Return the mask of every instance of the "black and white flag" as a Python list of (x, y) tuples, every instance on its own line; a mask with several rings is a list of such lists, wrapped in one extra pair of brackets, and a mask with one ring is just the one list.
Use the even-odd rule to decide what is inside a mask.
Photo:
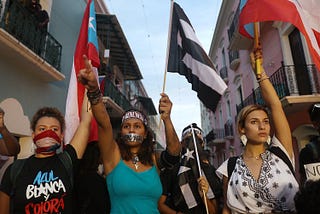
[(187, 78), (188, 82), (192, 84), (192, 90), (196, 91), (198, 97), (206, 107), (213, 111), (215, 111), (217, 105), (222, 95), (227, 88), (227, 86), (220, 76), (216, 72), (212, 62), (202, 47), (188, 18), (181, 7), (177, 3), (173, 3), (171, 26), (170, 43), (167, 72), (177, 72), (181, 75), (183, 75)]
[[(182, 156), (179, 170), (177, 175), (178, 179), (179, 185), (184, 202), (189, 209), (193, 209), (191, 208), (198, 206), (198, 204), (202, 203), (202, 199), (199, 193), (197, 178), (198, 179), (200, 175), (197, 165), (196, 151), (195, 151), (193, 143), (190, 144)], [(215, 198), (213, 191), (209, 185), (209, 189), (206, 195), (207, 199), (211, 199)], [(197, 148), (200, 153), (203, 153), (202, 149), (197, 141)], [(206, 177), (204, 172), (201, 168), (202, 174), (201, 172), (202, 176)]]

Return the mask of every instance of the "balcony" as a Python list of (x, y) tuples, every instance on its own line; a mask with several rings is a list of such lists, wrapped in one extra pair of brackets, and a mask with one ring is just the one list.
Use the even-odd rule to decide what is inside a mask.
[(132, 108), (132, 106), (129, 101), (119, 90), (109, 79), (105, 78), (102, 84), (104, 84), (103, 99), (104, 102), (111, 118), (121, 118), (121, 117), (125, 110)]
[(226, 66), (222, 67), (219, 71), (219, 73), (222, 79), (227, 83), (228, 83), (228, 70)]
[(223, 129), (212, 129), (205, 137), (207, 145), (208, 146), (212, 146), (216, 144), (225, 143), (225, 130)]
[[(311, 103), (318, 102), (320, 101), (320, 85), (319, 87), (320, 74), (314, 65), (304, 65), (305, 69), (304, 71), (308, 78), (308, 82), (302, 81), (296, 78), (295, 72), (296, 68), (294, 65), (282, 65), (275, 73), (270, 76), (270, 80), (274, 87), (280, 100), (281, 100), (286, 112), (293, 112), (308, 108)], [(257, 104), (264, 105), (261, 94), (260, 87), (252, 90), (252, 92), (243, 102), (236, 106), (238, 114), (243, 107), (252, 104)]]
[(230, 44), (229, 45), (229, 49), (232, 50), (248, 49), (252, 44), (252, 40), (247, 38), (243, 36), (238, 32), (238, 28), (239, 20), (240, 9), (239, 5), (234, 15), (233, 21), (232, 22), (228, 30), (228, 35)]
[(239, 52), (239, 51), (230, 50), (229, 53), (229, 57), (230, 69), (233, 69), (231, 70), (236, 71), (239, 65), (240, 65)]
[(147, 115), (152, 116), (157, 115), (157, 112), (153, 103), (152, 99), (148, 97), (141, 96), (137, 96), (137, 100), (142, 106), (142, 108), (140, 108), (145, 110), (143, 112)]
[[(115, 15), (96, 14), (97, 24), (97, 34), (100, 40), (104, 47), (102, 50), (105, 49), (111, 50), (110, 51), (109, 67), (111, 68), (115, 65), (119, 68), (123, 75), (124, 80), (140, 80), (143, 78), (135, 59), (128, 43), (120, 25)], [(102, 67), (99, 74), (105, 74), (108, 72)]]
[(224, 124), (225, 138), (228, 139), (234, 139), (234, 134), (232, 121), (230, 120), (229, 120)]
[(19, 65), (26, 67), (32, 72), (46, 81), (64, 80), (65, 76), (59, 72), (60, 66), (62, 46), (55, 38), (46, 31), (42, 31), (38, 28), (36, 19), (33, 14), (17, 1), (7, 1), (2, 15), (1, 13), (0, 28), (0, 38), (1, 58), (14, 62), (19, 58)]

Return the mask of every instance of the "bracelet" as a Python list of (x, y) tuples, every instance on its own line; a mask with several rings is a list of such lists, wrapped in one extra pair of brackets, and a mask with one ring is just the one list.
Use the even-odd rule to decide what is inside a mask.
[(259, 79), (257, 76), (257, 82), (259, 83), (267, 79), (269, 79), (269, 78), (265, 72), (263, 72), (259, 75)]
[(256, 82), (260, 83), (265, 80), (270, 78), (266, 76), (266, 77), (261, 78)]
[(102, 94), (99, 88), (94, 91), (87, 91), (87, 95), (89, 102), (90, 100), (91, 105), (94, 105), (98, 104), (101, 100), (102, 96)]

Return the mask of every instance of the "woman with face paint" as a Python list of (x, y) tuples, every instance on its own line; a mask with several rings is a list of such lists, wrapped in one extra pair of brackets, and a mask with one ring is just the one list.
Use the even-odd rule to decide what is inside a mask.
[[(89, 137), (92, 114), (86, 110), (87, 99), (85, 100), (83, 107), (80, 124), (70, 143), (63, 148), (63, 140), (65, 128), (65, 124), (64, 117), (58, 109), (50, 107), (45, 107), (38, 110), (33, 117), (31, 123), (32, 135), (35, 148), (35, 154), (26, 159), (16, 161), (7, 168), (0, 186), (0, 214), (19, 213), (34, 213), (71, 214), (73, 203), (72, 197), (73, 185), (73, 175), (77, 159), (82, 157)], [(56, 152), (60, 147), (64, 151), (58, 155)]]
[[(121, 123), (121, 128), (116, 140), (113, 137), (113, 130), (111, 125), (110, 118), (102, 101), (102, 96), (94, 73), (92, 70), (91, 64), (85, 55), (84, 57), (86, 68), (80, 71), (78, 78), (81, 83), (87, 88), (88, 92), (87, 94), (92, 107), (93, 114), (98, 124), (99, 144), (111, 202), (111, 214), (128, 214), (126, 213), (152, 214), (159, 213), (157, 204), (162, 192), (162, 187), (156, 165), (154, 149), (154, 142), (151, 130), (148, 127), (148, 122), (146, 116), (141, 112), (137, 110), (128, 110), (123, 115)], [(179, 141), (170, 118), (172, 104), (166, 94), (161, 94), (161, 98), (159, 104), (159, 109), (165, 126), (167, 147), (167, 152), (166, 157), (169, 156), (173, 159), (179, 160), (179, 156), (181, 148)]]

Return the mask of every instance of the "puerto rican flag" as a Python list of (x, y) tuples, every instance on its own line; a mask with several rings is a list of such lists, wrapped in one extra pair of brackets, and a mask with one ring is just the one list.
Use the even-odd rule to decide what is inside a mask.
[[(85, 67), (82, 56), (87, 55), (97, 74), (97, 69), (100, 65), (96, 27), (96, 20), (95, 9), (93, 0), (89, 0), (85, 10), (79, 35), (75, 50), (72, 69), (70, 79), (68, 93), (66, 103), (65, 120), (66, 120), (65, 143), (68, 144), (72, 138), (79, 124), (81, 111), (85, 90), (84, 86), (77, 81), (77, 76), (80, 70)], [(89, 138), (89, 142), (98, 139), (97, 126), (96, 121), (93, 119), (91, 123), (91, 133)]]
[(320, 12), (319, 1), (313, 0), (241, 0), (240, 5), (241, 12), (239, 19), (239, 31), (243, 36), (251, 37), (252, 35), (249, 30), (250, 27), (249, 24), (254, 22), (273, 21), (279, 21), (291, 23), (293, 25), (303, 34), (305, 38), (311, 55), (314, 63), (320, 71)]

